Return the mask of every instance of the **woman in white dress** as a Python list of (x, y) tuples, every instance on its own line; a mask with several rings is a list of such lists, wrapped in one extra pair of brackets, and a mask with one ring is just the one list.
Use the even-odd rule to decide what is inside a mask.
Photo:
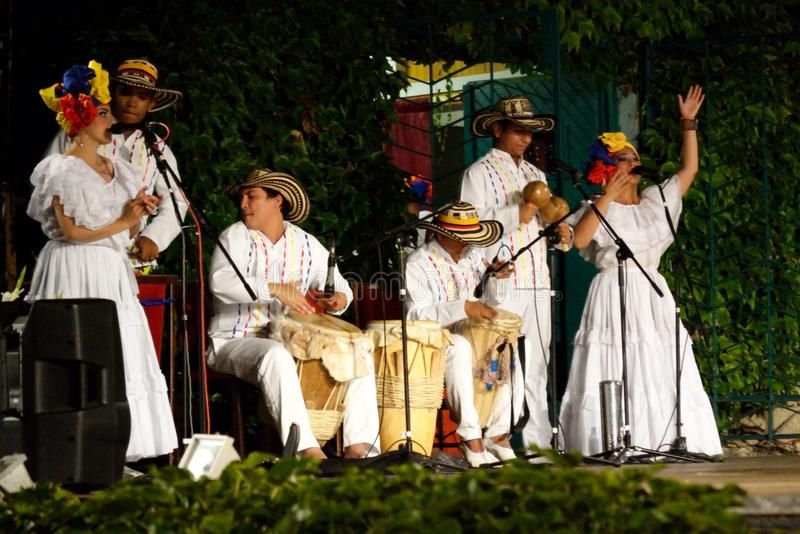
[[(665, 295), (661, 299), (632, 261), (627, 261), (624, 271), (624, 288), (626, 308), (626, 350), (631, 444), (650, 449), (668, 450), (676, 435), (675, 336), (675, 303), (665, 279), (658, 273), (659, 260), (673, 240), (658, 186), (651, 186), (639, 193), (637, 186), (640, 178), (634, 170), (639, 164), (639, 155), (622, 133), (604, 133), (590, 148), (591, 167), (587, 179), (603, 186), (604, 194), (593, 201), (611, 226), (628, 245), (640, 263)], [(616, 245), (593, 211), (585, 206), (574, 215), (575, 227), (574, 244), (586, 260), (592, 262), (600, 270), (591, 283), (578, 332), (575, 337), (573, 358), (566, 392), (562, 401), (561, 416), (566, 447), (589, 455), (603, 452), (599, 392), (600, 381), (622, 379), (620, 305)], [(699, 375), (687, 331), (680, 325), (682, 434), (686, 439), (688, 450), (713, 455), (722, 454), (720, 440), (713, 412)], [(678, 96), (683, 138), (680, 170), (661, 186), (673, 222), (677, 225), (682, 206), (682, 198), (691, 185), (699, 168), (696, 117), (704, 99), (701, 87), (692, 86), (685, 97)]]
[(96, 154), (98, 147), (111, 139), (110, 127), (115, 122), (109, 107), (108, 74), (99, 63), (93, 61), (87, 66), (75, 65), (66, 72), (62, 82), (40, 91), (43, 100), (57, 114), (56, 119), (74, 141), (64, 155), (50, 155), (38, 164), (30, 177), (34, 188), (27, 210), (28, 215), (39, 222), (49, 240), (38, 256), (28, 300), (63, 298), (100, 298), (115, 301), (120, 325), (127, 399), (131, 416), (131, 433), (126, 455), (127, 462), (165, 454), (177, 447), (177, 437), (164, 378), (160, 370), (144, 312), (137, 298), (138, 287), (127, 257), (127, 246), (145, 214), (152, 211), (158, 203), (158, 197), (145, 195), (134, 167), (124, 161), (107, 159)]

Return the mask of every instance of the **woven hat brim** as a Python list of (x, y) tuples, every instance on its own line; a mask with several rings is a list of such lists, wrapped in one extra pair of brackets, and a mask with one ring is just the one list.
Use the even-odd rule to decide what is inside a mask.
[(544, 115), (535, 115), (531, 118), (523, 119), (513, 118), (505, 115), (494, 110), (486, 110), (476, 114), (472, 122), (472, 132), (474, 136), (481, 137), (488, 137), (494, 135), (491, 126), (496, 122), (504, 120), (508, 120), (523, 127), (536, 131), (544, 132), (552, 130), (555, 126), (555, 120), (552, 116)]
[(480, 247), (487, 247), (493, 245), (501, 238), (503, 231), (502, 223), (494, 220), (488, 220), (479, 222), (479, 229), (466, 231), (462, 232), (443, 227), (433, 222), (426, 221), (419, 224), (418, 227), (436, 232), (450, 238), (462, 241), (468, 244)]
[(142, 82), (137, 79), (124, 76), (111, 76), (111, 81), (132, 87), (142, 88), (154, 92), (154, 107), (149, 111), (154, 112), (168, 108), (182, 98), (182, 94), (180, 91), (152, 86)]
[(309, 215), (310, 211), (310, 202), (306, 192), (302, 187), (294, 178), (287, 174), (278, 172), (273, 172), (268, 175), (259, 179), (243, 183), (232, 187), (227, 190), (231, 194), (236, 194), (244, 188), (251, 187), (257, 187), (268, 188), (280, 193), (289, 205), (288, 215), (286, 216), (286, 220), (292, 223), (299, 224), (305, 221)]

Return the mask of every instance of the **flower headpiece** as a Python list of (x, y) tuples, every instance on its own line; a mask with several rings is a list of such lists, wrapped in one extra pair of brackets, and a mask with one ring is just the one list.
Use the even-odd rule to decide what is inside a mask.
[(90, 125), (95, 119), (97, 115), (97, 105), (106, 104), (111, 100), (109, 89), (109, 75), (99, 62), (91, 60), (88, 66), (75, 65), (66, 71), (63, 76), (62, 81), (38, 92), (47, 106), (56, 113), (56, 121), (67, 132), (70, 137), (74, 137), (80, 129)]
[(589, 162), (586, 166), (586, 172), (587, 180), (592, 183), (600, 185), (608, 182), (616, 171), (615, 162), (613, 156), (617, 153), (626, 148), (631, 149), (638, 158), (638, 153), (636, 149), (627, 139), (624, 133), (620, 132), (605, 132), (589, 145)]
[(423, 177), (415, 175), (410, 175), (405, 180), (405, 186), (409, 192), (413, 201), (428, 206), (432, 206), (433, 185), (431, 181)]

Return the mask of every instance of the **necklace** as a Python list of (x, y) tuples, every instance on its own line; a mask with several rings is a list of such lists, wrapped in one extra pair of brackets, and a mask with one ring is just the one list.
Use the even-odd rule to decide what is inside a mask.
[(110, 160), (106, 158), (100, 157), (98, 161), (94, 163), (90, 163), (90, 166), (106, 181), (110, 181), (113, 177), (113, 167)]

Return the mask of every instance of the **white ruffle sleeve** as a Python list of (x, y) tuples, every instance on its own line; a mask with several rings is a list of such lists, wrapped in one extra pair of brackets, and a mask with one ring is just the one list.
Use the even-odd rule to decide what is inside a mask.
[(114, 221), (121, 213), (127, 199), (133, 198), (136, 194), (135, 168), (126, 162), (119, 160), (113, 160), (115, 174), (114, 181), (106, 183), (82, 160), (76, 157), (60, 155), (51, 155), (42, 160), (36, 167), (31, 176), (31, 182), (34, 187), (27, 209), (27, 214), (35, 220), (41, 223), (43, 232), (51, 239), (63, 239), (63, 235), (56, 219), (52, 204), (53, 197), (58, 196), (67, 216), (74, 218), (76, 224), (92, 229), (100, 228)]
[[(609, 207), (605, 217), (611, 226), (626, 243), (643, 266), (656, 270), (661, 256), (674, 240), (666, 216), (664, 207), (665, 201), (673, 224), (677, 227), (682, 208), (682, 198), (677, 176), (673, 176), (670, 180), (661, 185), (665, 197), (663, 201), (656, 185), (644, 189), (640, 196), (640, 203), (636, 205), (624, 205), (612, 203)], [(605, 269), (616, 265), (617, 261), (615, 256), (617, 247), (611, 234), (599, 225), (590, 244), (579, 252), (584, 259), (593, 263), (600, 269)], [(583, 217), (585, 208), (574, 215)]]

